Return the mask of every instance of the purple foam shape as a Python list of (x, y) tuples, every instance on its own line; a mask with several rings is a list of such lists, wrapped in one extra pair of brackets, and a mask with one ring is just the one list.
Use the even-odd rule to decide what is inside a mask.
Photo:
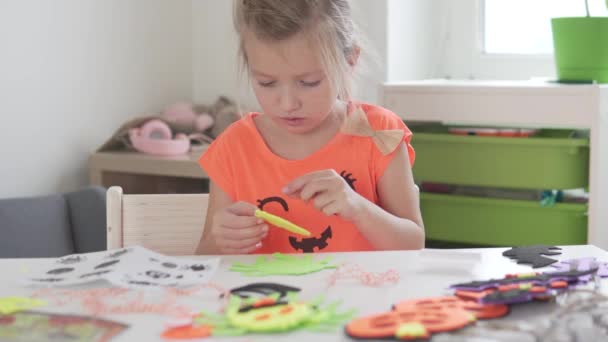
[[(584, 271), (589, 270), (595, 267), (598, 267), (597, 275), (603, 278), (608, 276), (608, 262), (601, 261), (597, 261), (595, 257), (585, 257), (587, 258), (582, 258), (566, 260), (551, 265), (549, 266), (555, 268), (559, 272), (565, 272), (569, 271), (573, 269), (574, 265), (576, 265), (576, 270), (580, 271)], [(592, 279), (593, 275), (592, 274), (580, 277), (580, 282), (588, 282)]]

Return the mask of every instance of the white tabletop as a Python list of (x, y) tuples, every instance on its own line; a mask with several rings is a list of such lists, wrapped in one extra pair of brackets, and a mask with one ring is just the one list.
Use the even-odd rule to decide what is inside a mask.
[[(465, 262), (452, 261), (448, 266), (442, 267), (435, 263), (429, 263), (430, 259), (429, 255), (416, 251), (313, 254), (315, 258), (320, 259), (331, 255), (333, 263), (353, 263), (370, 272), (383, 272), (393, 269), (398, 272), (400, 279), (399, 283), (376, 287), (364, 286), (360, 282), (349, 280), (339, 280), (334, 286), (328, 287), (330, 277), (334, 271), (330, 269), (303, 276), (289, 276), (247, 277), (227, 270), (233, 262), (252, 263), (257, 256), (222, 256), (221, 268), (211, 281), (227, 289), (255, 282), (273, 282), (300, 287), (302, 291), (299, 297), (305, 300), (312, 299), (324, 294), (327, 302), (343, 299), (342, 309), (356, 308), (359, 316), (387, 311), (395, 303), (402, 300), (446, 295), (448, 286), (456, 283), (502, 277), (508, 273), (530, 272), (533, 268), (519, 264), (501, 255), (507, 248), (487, 248), (489, 249), (443, 250), (447, 252), (470, 252), (479, 253), (481, 261), (474, 267), (461, 268)], [(99, 317), (128, 324), (130, 327), (112, 341), (163, 341), (160, 336), (169, 317), (150, 314), (119, 314)], [(20, 285), (17, 281), (27, 273), (35, 271), (43, 259), (0, 259), (0, 269), (2, 273), (2, 282), (0, 290), (0, 297), (11, 296), (28, 296), (38, 289)], [(291, 341), (351, 341), (344, 334), (342, 329), (338, 329), (334, 334), (325, 334), (300, 331), (288, 334), (264, 335), (249, 335), (237, 338), (220, 338), (207, 340), (228, 341), (250, 341), (283, 340), (287, 338)], [(560, 260), (584, 257), (594, 257), (603, 261), (608, 261), (608, 253), (594, 246), (564, 246), (560, 255), (550, 257)], [(216, 292), (203, 290), (194, 297), (182, 299), (193, 309), (217, 310), (221, 304)], [(509, 316), (501, 319), (506, 320), (522, 319), (549, 308), (544, 304), (514, 306)], [(79, 314), (87, 314), (85, 310), (74, 304), (61, 307), (45, 307), (35, 310), (40, 311)], [(603, 280), (601, 292), (608, 293), (608, 280)], [(95, 283), (88, 287), (99, 287), (106, 283)], [(545, 271), (551, 268), (539, 268), (534, 271)]]

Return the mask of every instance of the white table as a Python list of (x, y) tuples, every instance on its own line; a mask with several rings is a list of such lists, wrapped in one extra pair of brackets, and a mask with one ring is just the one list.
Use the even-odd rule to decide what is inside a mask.
[[(228, 289), (254, 282), (276, 282), (303, 288), (299, 298), (310, 300), (324, 293), (328, 302), (343, 299), (343, 309), (356, 308), (359, 316), (386, 311), (395, 303), (401, 300), (438, 296), (447, 294), (446, 289), (449, 285), (472, 280), (502, 277), (507, 273), (530, 272), (530, 267), (517, 264), (513, 261), (502, 256), (503, 248), (452, 250), (481, 253), (481, 261), (469, 272), (456, 272), (441, 268), (425, 269), (420, 266), (423, 259), (418, 251), (392, 252), (375, 252), (315, 254), (315, 258), (320, 259), (330, 255), (335, 263), (350, 262), (358, 264), (367, 271), (380, 272), (395, 269), (400, 275), (400, 283), (377, 288), (364, 286), (357, 282), (339, 281), (332, 287), (328, 288), (328, 279), (334, 270), (327, 270), (303, 276), (275, 276), (259, 278), (244, 277), (237, 273), (228, 271), (229, 266), (236, 261), (251, 263), (257, 256), (226, 256), (222, 258), (221, 268), (212, 281)], [(125, 314), (100, 317), (107, 319), (130, 324), (130, 328), (118, 336), (114, 341), (163, 341), (160, 336), (168, 317), (146, 314)], [(17, 280), (23, 276), (25, 271), (32, 272), (41, 265), (41, 259), (0, 259), (0, 269), (3, 275), (0, 296), (30, 296), (36, 289), (20, 286)], [(269, 340), (312, 341), (351, 341), (339, 328), (334, 334), (322, 334), (306, 332), (297, 332), (289, 334), (265, 335), (250, 335), (237, 338), (227, 338), (207, 339), (211, 341), (265, 341)], [(561, 260), (583, 257), (594, 257), (608, 262), (608, 252), (591, 245), (563, 247), (562, 254), (552, 257)], [(215, 291), (202, 292), (195, 298), (184, 298), (192, 308), (215, 310), (221, 304)], [(513, 306), (510, 315), (501, 319), (506, 320), (524, 319), (534, 312), (549, 310), (547, 304)], [(83, 310), (74, 305), (60, 308), (41, 308), (35, 310), (64, 313), (85, 314)], [(608, 280), (603, 280), (601, 286), (602, 293), (608, 293)], [(543, 271), (550, 268), (542, 268), (536, 270)]]

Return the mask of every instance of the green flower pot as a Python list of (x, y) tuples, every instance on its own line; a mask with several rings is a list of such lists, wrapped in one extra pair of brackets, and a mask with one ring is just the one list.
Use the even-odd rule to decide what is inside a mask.
[(608, 83), (608, 17), (569, 17), (567, 18), (552, 18), (552, 24), (554, 51), (558, 80), (566, 82), (572, 82), (595, 81), (599, 83)]

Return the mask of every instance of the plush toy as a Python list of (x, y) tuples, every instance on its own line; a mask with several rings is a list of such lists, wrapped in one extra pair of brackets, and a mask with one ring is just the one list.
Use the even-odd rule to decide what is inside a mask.
[(186, 134), (197, 133), (203, 133), (212, 127), (215, 121), (211, 115), (205, 112), (196, 112), (191, 104), (185, 103), (177, 103), (168, 107), (160, 114), (160, 118), (164, 119), (170, 126), (173, 131)]
[(192, 144), (204, 144), (212, 142), (219, 135), (231, 124), (240, 119), (241, 113), (234, 101), (222, 96), (213, 105), (205, 106), (195, 106), (189, 103), (176, 103), (167, 107), (158, 115), (135, 118), (123, 124), (101, 148), (101, 150), (109, 150), (120, 149), (121, 145), (145, 153), (159, 155), (177, 155), (184, 154), (193, 148)]
[(213, 119), (214, 123), (210, 130), (205, 132), (213, 138), (217, 138), (224, 130), (234, 122), (239, 120), (244, 112), (242, 108), (240, 108), (236, 102), (224, 96), (220, 96), (213, 105), (207, 106), (202, 105), (195, 107), (195, 111), (199, 113), (208, 113)]

